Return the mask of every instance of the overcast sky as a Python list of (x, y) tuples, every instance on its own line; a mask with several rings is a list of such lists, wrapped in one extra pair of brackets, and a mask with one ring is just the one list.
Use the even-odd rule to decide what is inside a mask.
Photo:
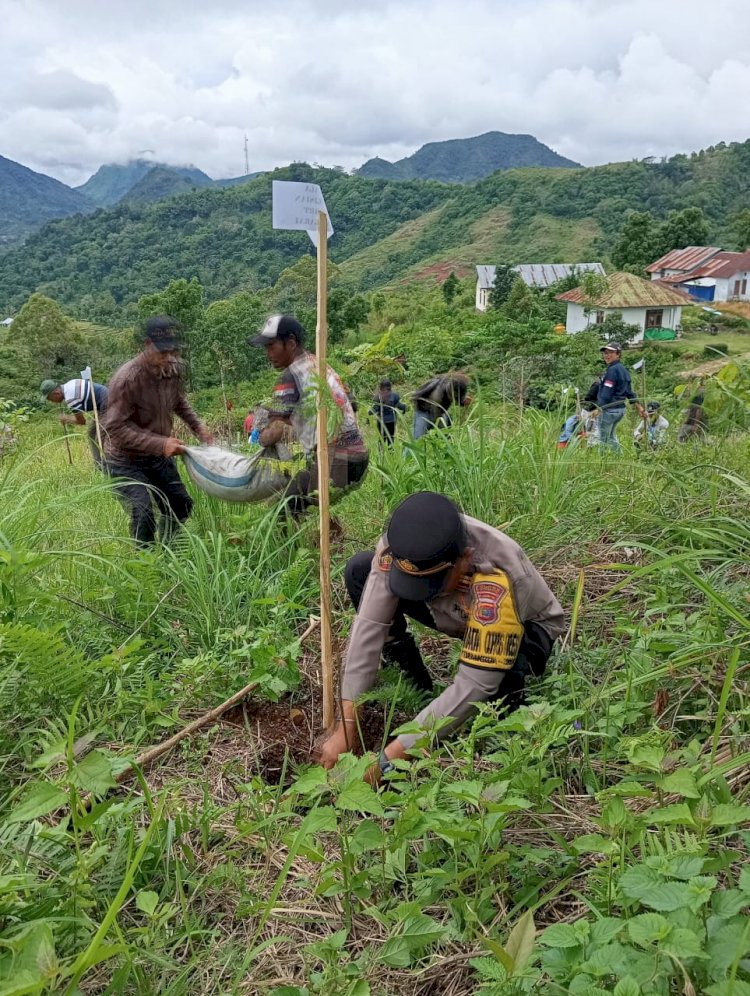
[(393, 161), (429, 141), (476, 135), (489, 130), (531, 133), (560, 153), (587, 165), (698, 149), (714, 143), (750, 138), (750, 17), (747, 0), (391, 0), (209, 0), (0, 0), (0, 154), (72, 184), (81, 183), (101, 164), (140, 156), (174, 164), (194, 164), (216, 178), (244, 174), (244, 136), (247, 132), (251, 172), (298, 160), (352, 168), (375, 154)]

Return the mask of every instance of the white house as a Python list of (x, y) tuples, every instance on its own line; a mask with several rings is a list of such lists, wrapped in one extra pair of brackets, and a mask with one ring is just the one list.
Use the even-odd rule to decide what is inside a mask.
[[(512, 268), (530, 288), (544, 289), (575, 273), (594, 272), (603, 276), (605, 272), (601, 262), (585, 262), (583, 263), (542, 263), (520, 264)], [(475, 305), (478, 311), (487, 311), (489, 296), (495, 281), (496, 267), (489, 265), (477, 265), (477, 280)]]
[(689, 247), (684, 250), (675, 250), (646, 268), (653, 280), (658, 280), (685, 291), (695, 298), (702, 301), (724, 302), (732, 300), (750, 301), (750, 252), (736, 252), (724, 251), (710, 247)]
[(12, 324), (13, 320), (13, 318), (12, 317), (8, 317), (2, 321), (0, 321), (0, 326), (8, 327)]
[(581, 287), (557, 295), (557, 299), (567, 303), (566, 333), (576, 333), (603, 323), (608, 314), (620, 313), (624, 322), (638, 327), (640, 331), (631, 341), (635, 342), (643, 340), (646, 330), (660, 328), (673, 329), (680, 324), (682, 307), (691, 302), (686, 294), (663, 285), (642, 279), (630, 273), (618, 272), (607, 277), (607, 289), (595, 299), (587, 299)]

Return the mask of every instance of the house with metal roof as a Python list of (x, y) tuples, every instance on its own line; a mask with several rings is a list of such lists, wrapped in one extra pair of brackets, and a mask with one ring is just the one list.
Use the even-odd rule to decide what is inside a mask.
[(674, 329), (680, 324), (682, 307), (691, 303), (690, 297), (685, 293), (658, 282), (648, 281), (628, 272), (617, 272), (607, 276), (607, 288), (593, 298), (587, 298), (584, 289), (580, 287), (557, 295), (557, 300), (567, 302), (566, 333), (576, 333), (603, 324), (607, 316), (616, 313), (621, 314), (623, 321), (638, 327), (639, 331), (631, 341), (637, 342), (648, 336), (649, 330), (664, 329)]
[(702, 301), (726, 302), (732, 300), (750, 300), (750, 252), (717, 251), (709, 258), (686, 272), (682, 271), (664, 276), (663, 282), (675, 286)]
[(682, 249), (676, 249), (669, 252), (645, 268), (650, 275), (651, 280), (661, 280), (665, 278), (689, 274), (697, 268), (705, 264), (718, 253), (722, 251), (719, 247), (689, 246)]
[[(602, 264), (598, 262), (586, 262), (582, 263), (529, 263), (516, 265), (512, 268), (530, 288), (545, 289), (574, 274), (586, 272), (594, 272), (603, 276), (605, 272)], [(489, 296), (495, 280), (496, 267), (489, 265), (477, 265), (476, 310), (486, 311), (489, 301)]]

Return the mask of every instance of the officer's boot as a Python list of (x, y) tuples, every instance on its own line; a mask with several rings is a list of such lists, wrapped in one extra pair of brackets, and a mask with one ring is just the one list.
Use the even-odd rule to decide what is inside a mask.
[(432, 679), (422, 659), (420, 651), (412, 634), (408, 632), (403, 638), (389, 642), (384, 646), (383, 657), (388, 664), (397, 666), (416, 688), (422, 691), (430, 692), (434, 689)]

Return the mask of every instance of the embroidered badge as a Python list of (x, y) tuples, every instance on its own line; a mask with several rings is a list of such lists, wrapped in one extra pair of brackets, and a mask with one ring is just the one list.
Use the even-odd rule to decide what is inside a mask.
[(378, 563), (379, 569), (384, 572), (389, 572), (392, 566), (393, 558), (391, 554), (386, 552), (379, 554)]
[(485, 626), (493, 624), (498, 618), (498, 611), (500, 604), (507, 594), (507, 589), (495, 582), (488, 581), (475, 583), (472, 590), (473, 598), (473, 616), (475, 620)]
[(609, 388), (614, 387), (614, 381), (609, 380), (605, 380), (604, 382), (604, 386), (609, 387)]

